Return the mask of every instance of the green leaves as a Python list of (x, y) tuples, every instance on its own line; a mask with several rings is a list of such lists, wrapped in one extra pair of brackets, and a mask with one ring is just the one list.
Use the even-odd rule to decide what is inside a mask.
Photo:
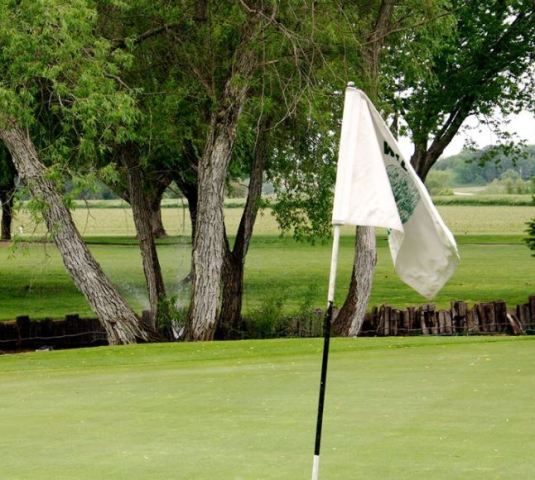
[(43, 148), (42, 154), (48, 163), (58, 160), (49, 152), (48, 146), (63, 145), (49, 150), (56, 155), (61, 151), (65, 161), (93, 158), (105, 149), (110, 143), (123, 141), (129, 137), (130, 127), (135, 123), (137, 112), (134, 101), (129, 92), (123, 92), (117, 75), (131, 59), (130, 55), (120, 52), (112, 52), (109, 41), (96, 34), (97, 13), (87, 0), (76, 0), (65, 2), (57, 0), (22, 1), (0, 9), (0, 115), (6, 118), (14, 118), (32, 131), (36, 144)]
[(445, 137), (458, 129), (457, 121), (473, 114), (478, 115), (483, 121), (497, 109), (504, 114), (510, 113), (532, 104), (534, 97), (531, 60), (535, 42), (535, 14), (532, 2), (527, 0), (507, 1), (488, 0), (473, 2), (461, 0), (437, 3), (446, 15), (422, 25), (413, 31), (400, 32), (400, 38), (413, 38), (414, 44), (403, 40), (401, 48), (393, 48), (387, 52), (389, 68), (388, 76), (392, 91), (397, 92), (398, 108), (410, 128), (415, 143), (423, 145), (430, 139)]

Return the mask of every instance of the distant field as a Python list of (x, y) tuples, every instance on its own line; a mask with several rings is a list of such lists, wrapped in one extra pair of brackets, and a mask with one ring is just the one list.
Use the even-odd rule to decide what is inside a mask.
[[(0, 356), (1, 403), (2, 420), (0, 478), (51, 480), (170, 480), (293, 480), (310, 478), (321, 354), (321, 339), (136, 345)], [(321, 478), (335, 480), (455, 480), (527, 480), (532, 478), (535, 465), (535, 411), (533, 407), (535, 348), (535, 337), (477, 338), (473, 337), (421, 338), (335, 339), (332, 344), (322, 443)]]
[(434, 204), (439, 206), (444, 205), (457, 205), (480, 206), (520, 206), (533, 207), (533, 199), (532, 195), (526, 194), (514, 195), (516, 194), (506, 195), (480, 194), (473, 194), (469, 192), (463, 192), (456, 190), (459, 193), (457, 195), (439, 196), (433, 197)]
[[(446, 223), (455, 234), (523, 234), (526, 228), (525, 224), (531, 217), (535, 216), (535, 206), (521, 206), (517, 207), (503, 206), (474, 206), (448, 205), (437, 207)], [(78, 228), (84, 236), (135, 236), (135, 230), (131, 210), (120, 208), (81, 208), (74, 210), (73, 215)], [(190, 235), (191, 227), (187, 210), (175, 208), (163, 208), (162, 213), (164, 223), (170, 235)], [(276, 235), (280, 233), (277, 223), (270, 210), (266, 209), (260, 212), (255, 229), (255, 236)], [(45, 231), (44, 225), (35, 225), (27, 214), (19, 211), (14, 222), (14, 232), (24, 231), (24, 238), (33, 235), (43, 235)], [(232, 235), (237, 229), (241, 214), (241, 209), (235, 208), (226, 208), (225, 215), (228, 232)], [(346, 228), (345, 233), (352, 233), (352, 229)]]

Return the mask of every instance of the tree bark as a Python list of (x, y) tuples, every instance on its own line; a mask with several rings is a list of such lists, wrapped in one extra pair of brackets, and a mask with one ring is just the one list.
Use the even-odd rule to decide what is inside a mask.
[(264, 167), (267, 155), (267, 136), (268, 122), (264, 121), (260, 127), (254, 153), (250, 176), (247, 200), (243, 211), (233, 249), (231, 251), (225, 234), (225, 254), (222, 277), (222, 302), (216, 335), (217, 338), (237, 338), (241, 323), (241, 314), (243, 295), (244, 265), (258, 211), (262, 190)]
[(415, 149), (413, 154), (410, 160), (411, 164), (417, 173), (424, 182), (428, 170), (427, 165), (427, 145), (423, 144), (415, 143)]
[(168, 237), (162, 220), (161, 203), (161, 197), (159, 202), (150, 202), (150, 218), (152, 234), (155, 239), (159, 238), (163, 238)]
[(0, 129), (0, 137), (9, 149), (15, 166), (21, 179), (28, 187), (33, 197), (44, 205), (42, 213), (49, 231), (61, 255), (66, 268), (77, 287), (83, 294), (105, 329), (110, 344), (118, 344), (135, 343), (137, 339), (148, 339), (148, 332), (143, 329), (138, 318), (125, 302), (103, 272), (83, 241), (61, 196), (57, 191), (52, 181), (46, 177), (46, 169), (39, 159), (35, 147), (25, 131), (13, 122), (6, 128)]
[(1, 240), (11, 240), (11, 230), (13, 214), (13, 206), (14, 200), (15, 188), (14, 188), (0, 190), (0, 201), (2, 205), (1, 235)]
[(242, 43), (237, 50), (233, 65), (232, 72), (226, 82), (217, 110), (212, 116), (209, 132), (202, 158), (199, 165), (198, 180), (198, 195), (196, 231), (193, 247), (193, 274), (190, 307), (185, 337), (190, 340), (208, 340), (213, 338), (216, 326), (219, 291), (224, 252), (224, 223), (223, 208), (225, 179), (235, 139), (238, 120), (245, 100), (250, 78), (255, 65), (255, 54), (248, 44), (255, 32), (258, 18), (250, 16), (245, 27)]
[(223, 210), (224, 182), (234, 139), (234, 133), (231, 125), (218, 125), (213, 122), (205, 153), (201, 161), (201, 167), (199, 177), (199, 191), (197, 227), (193, 245), (193, 274), (187, 338), (191, 340), (207, 340), (212, 339), (215, 327), (216, 315), (219, 297), (219, 285), (223, 256)]
[(358, 226), (356, 231), (355, 254), (355, 261), (351, 277), (349, 292), (343, 305), (333, 323), (334, 332), (339, 335), (357, 336), (360, 330), (365, 317), (368, 301), (370, 296), (376, 262), (376, 246), (375, 229), (371, 227)]
[(239, 256), (234, 254), (227, 244), (226, 247), (221, 279), (222, 299), (221, 310), (215, 335), (215, 339), (234, 339), (239, 338), (239, 333), (241, 321), (241, 313), (243, 294), (243, 285), (244, 263)]
[(121, 151), (121, 160), (126, 168), (129, 191), (129, 197), (141, 253), (144, 273), (149, 294), (151, 326), (155, 329), (159, 303), (165, 296), (165, 288), (153, 233), (152, 214), (150, 203), (145, 194), (143, 174), (134, 145), (126, 144)]
[(170, 172), (158, 172), (152, 176), (150, 170), (147, 174), (145, 170), (142, 170), (143, 179), (143, 183), (145, 190), (149, 209), (150, 209), (152, 232), (154, 238), (163, 238), (167, 236), (162, 219), (161, 204), (164, 193), (169, 186), (172, 180)]

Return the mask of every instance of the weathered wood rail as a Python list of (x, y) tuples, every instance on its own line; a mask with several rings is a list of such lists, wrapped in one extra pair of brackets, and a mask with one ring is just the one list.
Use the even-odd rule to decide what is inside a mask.
[[(367, 313), (359, 336), (397, 336), (420, 335), (488, 335), (505, 334), (518, 335), (535, 334), (535, 295), (531, 295), (525, 304), (510, 308), (501, 300), (483, 303), (476, 303), (470, 307), (465, 301), (453, 301), (448, 310), (438, 310), (434, 304), (429, 304), (401, 309), (386, 305), (375, 307)], [(322, 315), (318, 314), (315, 318), (297, 319), (292, 320), (288, 329), (289, 335), (302, 336), (320, 336), (322, 331)]]
[[(484, 303), (477, 303), (471, 306), (462, 301), (453, 301), (448, 310), (438, 310), (435, 305), (430, 304), (399, 309), (386, 305), (372, 308), (367, 314), (361, 330), (360, 336), (456, 335), (535, 335), (535, 295), (528, 297), (528, 302), (509, 309), (505, 302), (500, 300)], [(96, 318), (82, 318), (77, 314), (66, 315), (64, 320), (32, 320), (27, 316), (20, 316), (14, 321), (0, 322), (0, 351), (27, 350), (48, 347), (59, 349), (106, 345), (107, 341), (104, 329)], [(306, 337), (321, 336), (323, 314), (319, 310), (317, 314), (302, 318), (289, 319), (286, 331), (281, 335)]]
[(361, 336), (431, 335), (463, 335), (508, 334), (516, 335), (535, 334), (535, 295), (529, 297), (528, 303), (517, 305), (514, 309), (509, 309), (504, 301), (499, 300), (491, 302), (474, 304), (471, 308), (463, 301), (456, 301), (451, 303), (450, 309), (444, 310), (438, 310), (435, 305), (429, 304), (418, 307), (409, 307), (405, 309), (398, 309), (385, 305), (374, 308), (367, 314), (361, 330)]
[(20, 316), (14, 321), (0, 322), (0, 351), (37, 349), (44, 347), (51, 347), (57, 349), (73, 348), (108, 344), (105, 332), (97, 318), (82, 318), (76, 314), (66, 315), (64, 320), (45, 319), (41, 320), (32, 320), (27, 316)]

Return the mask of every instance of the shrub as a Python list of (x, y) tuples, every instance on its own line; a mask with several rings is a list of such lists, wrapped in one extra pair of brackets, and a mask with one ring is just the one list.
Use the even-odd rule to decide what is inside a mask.
[(447, 171), (431, 170), (426, 179), (425, 184), (428, 190), (431, 195), (452, 195), (451, 185), (452, 177), (451, 172)]
[(188, 309), (187, 307), (181, 307), (177, 306), (177, 297), (173, 296), (174, 297), (167, 297), (159, 301), (158, 312), (156, 320), (156, 326), (158, 331), (167, 338), (171, 340), (178, 340), (183, 338)]
[(533, 183), (528, 180), (523, 180), (520, 174), (516, 170), (510, 169), (501, 175), (499, 179), (495, 179), (489, 184), (485, 190), (485, 193), (490, 194), (506, 194), (510, 195), (515, 194), (526, 194), (533, 193)]
[(283, 311), (284, 305), (287, 299), (287, 293), (275, 288), (271, 293), (266, 296), (259, 307), (251, 313), (250, 317), (244, 319), (244, 336), (248, 338), (269, 338), (286, 336), (288, 331), (289, 319), (283, 316)]

